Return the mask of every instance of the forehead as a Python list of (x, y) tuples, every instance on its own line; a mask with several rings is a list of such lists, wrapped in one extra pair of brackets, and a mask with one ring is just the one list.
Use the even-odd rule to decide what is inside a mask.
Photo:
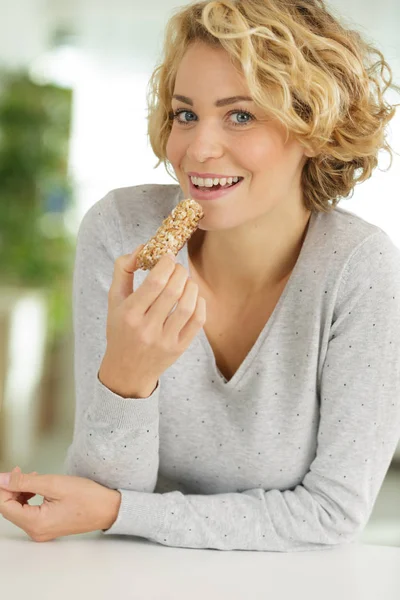
[(215, 98), (226, 97), (236, 95), (242, 95), (251, 96), (247, 83), (239, 68), (234, 65), (230, 55), (226, 50), (220, 47), (211, 47), (203, 43), (197, 42), (189, 47), (178, 65), (175, 82), (175, 88), (174, 92), (183, 95), (190, 95), (194, 90), (203, 96), (203, 92), (209, 95), (212, 90), (219, 90), (215, 94)]
[(190, 72), (195, 68), (197, 73), (202, 72), (210, 73), (222, 70), (228, 74), (236, 73), (242, 75), (238, 66), (235, 66), (232, 58), (228, 52), (220, 46), (214, 47), (201, 42), (195, 42), (189, 46), (178, 65), (177, 72)]

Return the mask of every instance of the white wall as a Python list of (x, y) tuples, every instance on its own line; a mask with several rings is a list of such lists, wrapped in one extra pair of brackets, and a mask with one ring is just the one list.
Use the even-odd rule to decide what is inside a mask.
[(0, 63), (14, 67), (27, 64), (34, 58), (44, 51), (46, 44), (46, 40), (48, 29), (48, 15), (46, 12), (43, 0), (0, 0)]

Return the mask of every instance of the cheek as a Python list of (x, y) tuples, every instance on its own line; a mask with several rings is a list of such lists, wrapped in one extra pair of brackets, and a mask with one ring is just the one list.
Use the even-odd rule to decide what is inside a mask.
[(169, 137), (166, 146), (166, 154), (168, 159), (172, 164), (177, 163), (181, 160), (182, 152), (184, 152), (182, 148), (182, 144), (179, 143), (177, 138), (172, 131)]
[(172, 158), (173, 150), (173, 144), (171, 139), (171, 135), (170, 135), (167, 142), (166, 147), (166, 153), (167, 159), (171, 162), (173, 162)]
[(238, 150), (240, 151), (241, 160), (239, 164), (241, 164), (251, 172), (263, 171), (267, 171), (272, 167), (276, 167), (282, 159), (282, 154), (283, 150), (282, 145), (272, 138), (265, 135), (253, 137), (253, 138), (238, 146)]

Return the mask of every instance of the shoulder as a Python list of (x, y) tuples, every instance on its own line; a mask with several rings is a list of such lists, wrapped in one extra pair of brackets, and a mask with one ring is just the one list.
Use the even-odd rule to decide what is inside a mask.
[(340, 286), (338, 298), (343, 300), (355, 293), (375, 289), (376, 293), (395, 295), (400, 301), (400, 249), (383, 229), (376, 225), (349, 211), (342, 209), (336, 209), (332, 213), (323, 217), (332, 217), (325, 219), (330, 237), (330, 243), (337, 253), (341, 255), (340, 268)]
[(350, 211), (337, 207), (331, 213), (318, 213), (316, 218), (317, 222), (313, 239), (313, 250), (317, 249), (326, 260), (336, 261), (336, 266), (343, 268), (343, 275), (354, 269), (361, 269), (363, 264), (366, 269), (371, 266), (371, 260), (378, 261), (387, 261), (393, 267), (400, 268), (400, 250), (385, 231), (376, 225)]
[(351, 253), (359, 248), (375, 235), (388, 237), (386, 233), (378, 226), (372, 223), (352, 212), (342, 208), (336, 207), (332, 212), (326, 213), (321, 212), (317, 214), (318, 226), (318, 232), (320, 237), (319, 242), (325, 241), (335, 244), (343, 250), (343, 254)]
[(131, 252), (136, 246), (147, 241), (149, 237), (153, 235), (157, 229), (179, 201), (183, 199), (183, 194), (179, 185), (163, 184), (141, 184), (141, 185), (117, 188), (109, 191), (105, 196), (95, 202), (85, 214), (79, 227), (78, 238), (83, 236), (101, 238), (104, 245), (112, 247), (115, 255)]
[(349, 211), (340, 208), (337, 215), (337, 220), (341, 223), (343, 239), (349, 238), (349, 254), (346, 266), (347, 273), (356, 269), (372, 273), (371, 269), (375, 269), (379, 265), (384, 271), (400, 273), (400, 249), (393, 241), (387, 232), (378, 226)]
[(129, 222), (133, 219), (140, 218), (158, 223), (160, 218), (166, 217), (180, 199), (183, 198), (180, 186), (168, 184), (141, 184), (141, 185), (118, 188), (112, 190), (104, 197), (95, 203), (92, 209), (98, 208), (103, 211), (110, 217), (112, 212), (115, 217)]
[(302, 280), (308, 279), (315, 298), (321, 298), (324, 306), (333, 311), (333, 317), (350, 312), (351, 307), (357, 305), (363, 296), (370, 299), (371, 304), (383, 306), (382, 301), (393, 310), (394, 305), (400, 307), (400, 250), (385, 231), (378, 226), (349, 211), (337, 207), (329, 213), (318, 212), (314, 217), (299, 274)]

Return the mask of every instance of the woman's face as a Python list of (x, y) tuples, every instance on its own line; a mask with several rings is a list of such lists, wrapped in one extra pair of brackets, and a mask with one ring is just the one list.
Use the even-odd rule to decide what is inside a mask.
[(188, 172), (208, 173), (244, 177), (243, 181), (227, 194), (216, 200), (208, 201), (197, 200), (203, 207), (206, 216), (200, 221), (200, 229), (211, 230), (236, 227), (264, 215), (281, 203), (284, 210), (290, 210), (291, 202), (302, 202), (301, 173), (305, 160), (305, 151), (296, 140), (290, 139), (285, 145), (285, 132), (281, 124), (266, 119), (265, 113), (251, 101), (242, 101), (222, 106), (215, 106), (217, 100), (238, 96), (251, 96), (245, 80), (234, 68), (226, 51), (209, 47), (203, 43), (197, 42), (188, 49), (181, 62), (177, 74), (174, 93), (190, 99), (192, 104), (172, 98), (172, 112), (182, 111), (174, 120), (166, 150), (168, 160), (172, 165), (185, 197), (191, 197)]

